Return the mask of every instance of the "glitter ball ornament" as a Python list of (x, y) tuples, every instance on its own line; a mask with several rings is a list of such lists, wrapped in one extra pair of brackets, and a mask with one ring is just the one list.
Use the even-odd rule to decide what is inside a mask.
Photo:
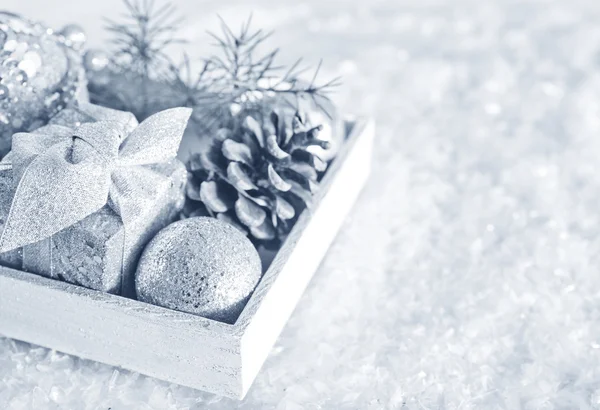
[(11, 13), (0, 12), (0, 158), (10, 150), (11, 138), (14, 132), (31, 131), (46, 124), (50, 118), (85, 91), (84, 72), (80, 54), (74, 48), (82, 48), (85, 37), (82, 30), (74, 26), (67, 26), (62, 34), (55, 34), (49, 29), (39, 24), (31, 22)]
[(149, 303), (229, 323), (235, 322), (260, 278), (262, 271), (259, 255), (251, 243), (241, 232), (231, 225), (213, 218), (200, 217), (182, 220), (170, 225), (158, 233), (145, 249), (141, 258), (136, 275), (136, 289), (139, 300)]
[(79, 26), (75, 24), (71, 24), (64, 27), (59, 33), (59, 34), (64, 42), (64, 44), (76, 50), (81, 50), (84, 45), (86, 40), (86, 36), (84, 30)]

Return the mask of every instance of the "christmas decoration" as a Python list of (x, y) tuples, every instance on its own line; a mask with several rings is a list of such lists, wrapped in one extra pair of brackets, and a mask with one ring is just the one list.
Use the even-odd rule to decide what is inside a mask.
[[(9, 98), (0, 114), (12, 120), (6, 153), (0, 162), (0, 334), (184, 385), (238, 398), (244, 395), (365, 182), (372, 147), (373, 127), (365, 122), (342, 123), (326, 93), (339, 81), (317, 82), (321, 64), (305, 79), (299, 61), (287, 69), (274, 62), (278, 50), (258, 54), (269, 34), (251, 30), (249, 19), (237, 35), (222, 21), (223, 35), (213, 35), (222, 52), (196, 64), (184, 54), (181, 64), (170, 61), (168, 47), (179, 42), (175, 35), (178, 23), (171, 5), (160, 5), (151, 0), (124, 0), (129, 13), (124, 21), (109, 21), (108, 29), (113, 35), (113, 50), (87, 50), (85, 30), (73, 23), (56, 32), (32, 24), (8, 13), (0, 23), (0, 83), (0, 97)], [(37, 408), (58, 397), (53, 390), (44, 398), (35, 392), (22, 402)], [(78, 91), (83, 66), (87, 75), (92, 102)], [(33, 112), (38, 100), (19, 94), (25, 90), (43, 101), (44, 112)], [(330, 168), (341, 140), (348, 143)]]
[(184, 105), (182, 100), (171, 86), (164, 81), (162, 77), (171, 63), (165, 52), (168, 47), (182, 41), (174, 37), (177, 25), (182, 21), (175, 16), (175, 8), (169, 3), (156, 7), (154, 2), (140, 1), (125, 1), (128, 13), (123, 22), (108, 21), (107, 29), (113, 36), (112, 42), (114, 47), (110, 56), (99, 50), (89, 50), (84, 60), (89, 82), (90, 99), (93, 103), (121, 110), (132, 112), (140, 121), (161, 110)]
[[(84, 66), (89, 75), (95, 73), (100, 72), (106, 68), (110, 62), (108, 56), (103, 52), (99, 50), (90, 50), (85, 53), (83, 63), (84, 61)], [(92, 86), (92, 84), (88, 84), (88, 88)]]
[(256, 119), (252, 116), (246, 116), (242, 124), (234, 124), (234, 128), (223, 128), (219, 130), (211, 148), (206, 153), (193, 157), (188, 164), (189, 171), (187, 193), (188, 201), (185, 211), (186, 216), (208, 214), (233, 224), (256, 241), (264, 243), (270, 241), (281, 242), (289, 232), (300, 212), (310, 205), (313, 195), (316, 191), (320, 174), (326, 170), (328, 164), (307, 150), (312, 146), (327, 147), (328, 143), (317, 139), (321, 127), (307, 127), (302, 114), (297, 112), (292, 119), (283, 118), (273, 110), (268, 117)]
[[(131, 111), (140, 119), (174, 104), (191, 107), (194, 111), (180, 151), (180, 156), (190, 160), (188, 167), (192, 172), (188, 194), (190, 200), (185, 215), (212, 215), (232, 223), (249, 233), (252, 239), (265, 245), (277, 246), (290, 230), (297, 216), (310, 202), (320, 175), (337, 152), (344, 135), (343, 123), (326, 94), (340, 83), (338, 78), (322, 84), (316, 83), (322, 64), (318, 65), (309, 81), (300, 78), (307, 69), (301, 68), (301, 59), (285, 70), (276, 64), (277, 49), (261, 55), (256, 51), (270, 35), (261, 30), (252, 31), (250, 18), (236, 35), (221, 19), (222, 34), (211, 34), (222, 52), (205, 60), (199, 73), (195, 76), (188, 57), (184, 56), (182, 64), (176, 65), (166, 55), (165, 48), (181, 41), (175, 37), (177, 22), (172, 6), (154, 7), (152, 3), (126, 2), (129, 14), (128, 19), (122, 23), (110, 22), (108, 29), (113, 35), (117, 49), (109, 61), (99, 51), (89, 51), (84, 59), (90, 80), (91, 101), (118, 109)], [(238, 158), (227, 158), (223, 150), (233, 149), (233, 143), (247, 144), (250, 133), (261, 140), (245, 149), (254, 154), (247, 164)], [(216, 143), (207, 161), (200, 163), (199, 158), (205, 157), (204, 146)], [(252, 185), (246, 186), (238, 178), (253, 180)], [(221, 138), (224, 132), (232, 134), (232, 138)]]
[[(123, 21), (108, 20), (107, 30), (112, 34), (113, 50), (85, 50), (86, 34), (77, 24), (68, 25), (56, 32), (8, 13), (0, 13), (0, 109), (0, 165), (0, 264), (102, 291), (133, 297), (135, 267), (144, 246), (161, 229), (181, 215), (192, 220), (175, 224), (155, 240), (180, 234), (179, 240), (194, 243), (193, 233), (204, 232), (214, 236), (210, 244), (194, 250), (183, 244), (168, 263), (181, 264), (186, 253), (202, 262), (233, 248), (250, 263), (230, 269), (231, 255), (212, 267), (226, 273), (222, 276), (206, 271), (212, 287), (175, 299), (198, 284), (187, 278), (172, 289), (144, 288), (152, 281), (140, 280), (138, 292), (150, 302), (156, 295), (159, 304), (221, 320), (234, 320), (260, 277), (260, 259), (255, 247), (267, 261), (275, 254), (304, 209), (310, 206), (319, 183), (345, 134), (342, 123), (327, 94), (340, 83), (337, 79), (323, 83), (317, 81), (321, 63), (307, 80), (300, 60), (286, 69), (275, 62), (279, 50), (258, 54), (269, 33), (251, 30), (250, 18), (236, 34), (221, 20), (222, 34), (212, 34), (221, 52), (201, 61), (197, 68), (185, 54), (180, 65), (168, 58), (168, 47), (183, 42), (175, 36), (179, 22), (173, 6), (140, 0), (124, 0), (128, 13)], [(155, 280), (166, 273), (155, 271), (158, 262), (149, 256), (146, 267), (140, 266), (140, 278), (146, 272)], [(189, 173), (176, 157), (177, 153), (188, 162)], [(87, 79), (90, 103), (81, 90)], [(152, 245), (147, 252), (159, 254), (160, 245)], [(189, 118), (191, 124), (185, 132), (187, 142), (181, 141)], [(197, 220), (197, 215), (214, 218)]]
[(44, 125), (57, 113), (77, 98), (86, 99), (84, 72), (79, 51), (85, 41), (85, 33), (77, 26), (67, 26), (60, 34), (54, 34), (50, 29), (7, 12), (0, 12), (0, 158), (9, 151), (12, 133), (23, 131), (30, 131)]
[[(257, 57), (256, 50), (269, 35), (260, 30), (251, 32), (249, 19), (239, 33), (235, 35), (222, 20), (222, 36), (212, 35), (221, 48), (223, 56), (214, 56), (208, 59), (197, 81), (187, 90), (197, 90), (194, 106), (194, 119), (205, 127), (203, 132), (211, 138), (212, 146), (208, 151), (193, 155), (187, 164), (190, 174), (187, 194), (189, 199), (184, 216), (210, 215), (233, 224), (248, 234), (256, 244), (276, 249), (286, 237), (301, 211), (310, 204), (320, 176), (327, 168), (327, 161), (334, 157), (343, 133), (342, 124), (327, 96), (327, 91), (338, 84), (337, 79), (321, 85), (315, 84), (321, 66), (318, 65), (310, 82), (301, 81), (300, 59), (284, 73), (277, 69), (275, 62), (278, 49)], [(184, 91), (189, 81), (180, 80)], [(321, 136), (324, 127), (329, 132)]]
[(84, 31), (79, 25), (71, 24), (66, 26), (58, 33), (60, 37), (64, 42), (64, 44), (76, 50), (81, 50), (85, 44), (86, 36)]
[(249, 240), (231, 225), (212, 218), (191, 218), (171, 224), (156, 235), (143, 252), (136, 275), (136, 287), (138, 299), (149, 303), (230, 323), (235, 321), (262, 275), (261, 263), (258, 254)]
[[(183, 108), (172, 109), (155, 114), (136, 127), (135, 118), (130, 114), (82, 103), (79, 108), (65, 110), (54, 123), (30, 133), (16, 133), (13, 138), (13, 149), (10, 155), (12, 185), (16, 187), (11, 206), (0, 237), (0, 253), (23, 247), (23, 268), (29, 271), (111, 293), (125, 293), (131, 288), (135, 263), (144, 244), (161, 228), (173, 220), (182, 204), (185, 169), (174, 157), (191, 110)], [(0, 197), (8, 196), (11, 192), (0, 192)]]

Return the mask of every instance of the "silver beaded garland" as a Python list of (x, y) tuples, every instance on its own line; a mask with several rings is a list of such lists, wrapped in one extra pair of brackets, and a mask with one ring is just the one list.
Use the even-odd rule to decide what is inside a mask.
[(78, 93), (85, 90), (84, 72), (80, 54), (74, 49), (83, 47), (85, 35), (81, 29), (75, 26), (67, 26), (60, 35), (54, 34), (52, 30), (11, 13), (0, 12), (0, 159), (10, 148), (12, 134), (21, 131), (31, 131), (47, 123), (49, 119), (77, 97)]
[(136, 288), (138, 299), (145, 302), (229, 323), (234, 323), (262, 275), (261, 261), (257, 251), (249, 240), (238, 230), (229, 224), (213, 218), (200, 217), (181, 220), (160, 231), (144, 250), (136, 274)]

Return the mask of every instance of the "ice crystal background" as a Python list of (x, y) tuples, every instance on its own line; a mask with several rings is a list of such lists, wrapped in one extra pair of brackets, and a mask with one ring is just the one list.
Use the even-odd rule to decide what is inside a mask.
[[(357, 1), (205, 1), (179, 0), (174, 2), (187, 17), (181, 33), (193, 43), (186, 48), (193, 58), (209, 48), (204, 30), (216, 27), (216, 12), (234, 25), (253, 11), (256, 25), (277, 29), (277, 41), (289, 61), (302, 54), (312, 63), (324, 56), (327, 75), (344, 74), (345, 85), (335, 97), (345, 111), (375, 117), (378, 125), (374, 167), (370, 181), (243, 403), (233, 401), (0, 337), (0, 409), (278, 409), (600, 409), (600, 7), (598, 0), (456, 1), (407, 0)], [(75, 20), (88, 29), (91, 45), (103, 44), (100, 15), (115, 15), (120, 0), (65, 2), (57, 0), (2, 0), (2, 6), (58, 26)]]

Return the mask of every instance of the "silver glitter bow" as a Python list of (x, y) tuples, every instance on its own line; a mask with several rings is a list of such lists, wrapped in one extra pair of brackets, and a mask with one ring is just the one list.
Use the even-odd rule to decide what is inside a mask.
[(13, 136), (12, 150), (8, 158), (11, 162), (16, 189), (4, 229), (0, 237), (0, 253), (40, 241), (74, 224), (108, 204), (121, 218), (125, 225), (142, 211), (145, 203), (153, 198), (155, 189), (166, 177), (148, 169), (145, 165), (167, 162), (175, 158), (184, 131), (192, 110), (187, 108), (173, 108), (152, 115), (131, 131), (130, 117), (117, 117), (112, 120), (104, 118), (100, 121), (82, 124), (75, 129), (58, 125), (49, 125), (31, 133), (18, 133)]

